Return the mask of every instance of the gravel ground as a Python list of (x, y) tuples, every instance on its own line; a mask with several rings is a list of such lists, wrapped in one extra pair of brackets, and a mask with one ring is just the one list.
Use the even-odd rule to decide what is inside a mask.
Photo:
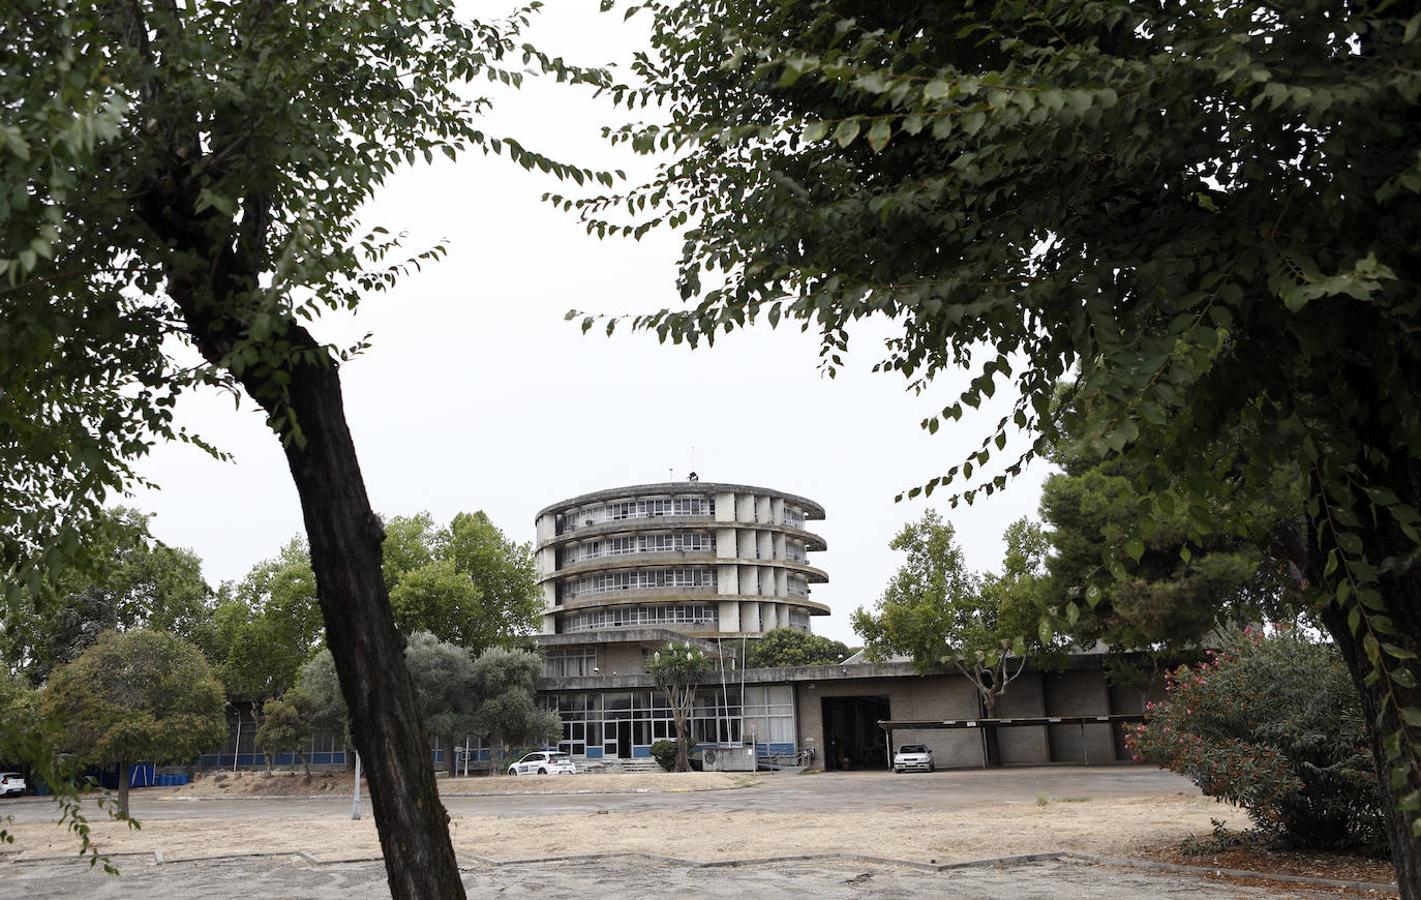
[[(464, 877), (470, 897), (533, 896), (555, 900), (592, 897), (645, 898), (683, 897), (734, 898), (796, 895), (819, 898), (902, 898), (949, 895), (955, 898), (1120, 898), (1263, 898), (1319, 896), (1306, 892), (1283, 894), (1265, 889), (1120, 868), (1057, 861), (964, 868), (942, 872), (853, 861), (817, 860), (707, 869), (622, 858), (472, 868)], [(126, 860), (122, 877), (105, 876), (73, 863), (13, 864), (4, 868), (0, 893), (31, 898), (142, 898), (148, 900), (197, 900), (238, 896), (311, 898), (318, 900), (389, 897), (382, 865), (371, 862), (316, 865), (297, 857), (159, 864)]]

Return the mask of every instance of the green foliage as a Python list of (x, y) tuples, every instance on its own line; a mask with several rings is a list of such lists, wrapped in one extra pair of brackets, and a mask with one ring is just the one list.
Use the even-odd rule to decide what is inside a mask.
[(329, 730), (342, 736), (348, 744), (350, 740), (350, 729), (349, 714), (341, 689), (333, 658), (329, 649), (323, 648), (303, 665), (298, 676), (296, 690), (307, 698), (310, 704), (309, 719), (313, 727)]
[[(1167, 513), (1148, 514), (1153, 501), (1134, 484), (1138, 465), (1131, 459), (1109, 459), (1059, 452), (1052, 459), (1064, 469), (1046, 477), (1040, 509), (1051, 546), (1048, 594), (1075, 602), (1080, 618), (1065, 629), (1083, 647), (1099, 642), (1124, 651), (1160, 650), (1172, 655), (1196, 649), (1218, 627), (1262, 621), (1286, 621), (1298, 616), (1298, 599), (1285, 574), (1285, 565), (1267, 537), (1300, 515), (1299, 478), (1279, 475), (1260, 492), (1243, 493), (1240, 485), (1222, 506), (1191, 510), (1179, 503)], [(1130, 560), (1126, 545), (1136, 540), (1139, 557)], [(1197, 517), (1206, 512), (1210, 518), (1202, 526)]]
[(125, 632), (106, 631), (78, 658), (55, 671), (45, 689), (42, 710), (43, 719), (55, 732), (55, 746), (82, 761), (103, 764), (188, 762), (227, 735), (222, 688), (198, 648), (160, 631), (138, 629)]
[(647, 664), (647, 670), (657, 687), (666, 695), (677, 732), (675, 766), (677, 772), (689, 772), (689, 751), (692, 740), (690, 718), (699, 684), (705, 679), (712, 669), (711, 659), (699, 647), (688, 641), (681, 644), (670, 643), (655, 653)]
[(747, 668), (794, 666), (831, 665), (841, 662), (854, 652), (846, 644), (801, 629), (788, 627), (772, 629), (749, 647), (744, 663)]
[(32, 602), (18, 602), (6, 611), (4, 630), (0, 630), (0, 652), (11, 671), (20, 671), (31, 684), (42, 684), (54, 667), (74, 659), (105, 630), (151, 627), (191, 639), (199, 633), (206, 622), (212, 592), (202, 577), (200, 560), (191, 551), (169, 547), (153, 539), (148, 532), (147, 516), (133, 509), (118, 507), (103, 512), (88, 532), (87, 539), (66, 564), (47, 578)]
[(479, 686), (475, 671), (475, 664), (467, 650), (439, 639), (426, 632), (418, 632), (410, 636), (405, 651), (405, 660), (415, 686), (417, 706), (424, 726), (432, 734), (444, 736), (461, 735), (478, 731), (479, 723), (474, 716)]
[(649, 183), (626, 192), (549, 200), (579, 213), (591, 233), (640, 235), (654, 225), (686, 226), (678, 285), (688, 307), (635, 317), (631, 325), (693, 346), (757, 321), (791, 321), (820, 335), (823, 366), (834, 375), (856, 321), (880, 317), (896, 324), (879, 367), (925, 392), (940, 373), (965, 367), (971, 380), (921, 424), (933, 433), (1003, 393), (1008, 408), (973, 452), (907, 495), (953, 487), (952, 503), (989, 496), (1063, 440), (1133, 459), (1142, 508), (1118, 565), (1127, 573), (1145, 555), (1148, 523), (1185, 510), (1197, 545), (1239, 483), (1259, 496), (1280, 471), (1301, 473), (1306, 526), (1275, 535), (1279, 557), (1349, 662), (1392, 778), (1381, 782), (1412, 836), (1408, 856), (1421, 858), (1421, 615), (1415, 604), (1421, 543), (1421, 420), (1414, 401), (1421, 378), (1421, 140), (1418, 17), (1412, 4), (1087, 0), (861, 4), (650, 2), (652, 46), (632, 67), (639, 82), (608, 91), (627, 110), (656, 107), (660, 122), (609, 129), (610, 139), (639, 153), (680, 150)]
[[(194, 386), (216, 386), (251, 397), (281, 440), (309, 521), (368, 555), (373, 523), (346, 426), (337, 367), (367, 345), (322, 342), (307, 326), (326, 312), (351, 312), (362, 299), (445, 255), (439, 246), (407, 255), (386, 229), (364, 222), (375, 190), (403, 166), (478, 149), (563, 178), (614, 184), (612, 175), (564, 165), (478, 127), (491, 102), (468, 88), (475, 78), (515, 88), (540, 73), (596, 86), (607, 79), (541, 54), (521, 39), (537, 1), (488, 22), (463, 20), (451, 0), (240, 0), (178, 3), (153, 0), (8, 0), (0, 8), (0, 294), (0, 573), (8, 609), (34, 600), (45, 578), (75, 554), (106, 500), (139, 482), (135, 466), (157, 440), (184, 439), (223, 455), (174, 423), (175, 398)], [(460, 893), (446, 827), (429, 819), (433, 784), (425, 778), (409, 780), (424, 796), (376, 790), (382, 806), (404, 812), (433, 826), (390, 844), (392, 883), (398, 871)], [(355, 632), (364, 631), (385, 666), (393, 664), (383, 595), (363, 592), (329, 601), (351, 604)], [(402, 752), (380, 757), (379, 767), (420, 764), (407, 731)], [(334, 554), (321, 554), (324, 593), (335, 592)], [(378, 709), (405, 701), (404, 690), (367, 695)], [(358, 509), (343, 520), (331, 500), (339, 495)], [(355, 665), (349, 642), (341, 641), (341, 667)]]
[(697, 646), (687, 642), (683, 644), (670, 644), (653, 654), (647, 665), (647, 670), (658, 687), (664, 689), (697, 685), (711, 671), (712, 665), (708, 656)]
[(322, 639), (324, 625), (306, 541), (293, 537), (274, 558), (257, 564), (236, 585), (224, 584), (209, 626), (202, 632), (201, 645), (209, 658), (214, 661), (229, 698), (261, 702), (289, 690), (296, 682), (301, 666), (308, 660)]
[(102, 0), (16, 0), (0, 6), (0, 183), (8, 187), (0, 206), (0, 407), (0, 567), (9, 606), (40, 592), (43, 576), (75, 553), (107, 499), (137, 481), (134, 465), (157, 439), (183, 439), (222, 455), (173, 422), (174, 399), (193, 386), (243, 387), (289, 446), (305, 441), (288, 394), (293, 384), (350, 357), (366, 346), (322, 344), (304, 326), (325, 312), (346, 310), (445, 253), (443, 246), (406, 254), (385, 229), (359, 221), (372, 195), (399, 167), (478, 149), (561, 178), (612, 185), (612, 175), (563, 164), (479, 127), (491, 101), (466, 87), (477, 79), (514, 87), (539, 74), (574, 83), (604, 84), (606, 75), (547, 57), (521, 39), (537, 2), (487, 22), (461, 19), (450, 0), (368, 0), (334, 5), (318, 0), (111, 4)]
[(1169, 674), (1166, 700), (1150, 705), (1150, 719), (1127, 738), (1134, 754), (1191, 778), (1205, 793), (1244, 808), (1258, 827), (1299, 849), (1356, 850), (1386, 854), (1387, 838), (1364, 719), (1349, 674), (1335, 648), (1290, 630), (1269, 636), (1250, 630), (1235, 635), (1211, 662), (1192, 668), (1182, 667)]
[(650, 754), (665, 771), (670, 772), (675, 769), (678, 751), (679, 741), (657, 740), (650, 746)]
[(542, 746), (559, 738), (563, 731), (558, 713), (540, 708), (536, 701), (536, 683), (542, 672), (542, 660), (540, 655), (528, 651), (491, 648), (480, 654), (473, 664), (474, 704), (472, 715), (474, 732), (483, 736), (496, 747), (504, 749), (524, 745)]
[(972, 680), (990, 715), (1010, 682), (1019, 676), (1030, 656), (1044, 656), (1058, 648), (1059, 640), (1035, 627), (1043, 611), (1043, 570), (1046, 540), (1039, 526), (1023, 519), (1007, 529), (1008, 550), (1002, 574), (978, 575), (968, 570), (955, 538), (955, 529), (934, 510), (927, 510), (919, 521), (905, 525), (889, 545), (907, 557), (886, 588), (874, 613), (860, 607), (852, 616), (853, 627), (864, 638), (867, 656), (878, 661), (894, 656), (908, 656), (920, 671), (950, 665)]
[[(87, 857), (91, 868), (100, 863), (107, 874), (118, 874), (109, 857), (100, 854), (92, 839), (91, 827), (84, 811), (84, 802), (89, 799), (107, 816), (124, 821), (133, 829), (139, 826), (106, 792), (97, 790), (93, 783), (82, 775), (83, 761), (55, 751), (50, 731), (53, 726), (42, 717), (43, 701), (41, 691), (6, 673), (0, 672), (0, 746), (8, 763), (29, 763), (31, 783), (49, 786), (58, 812), (56, 822), (79, 839), (79, 857)], [(0, 843), (14, 844), (14, 837), (0, 822)]]
[(531, 631), (542, 609), (531, 545), (512, 542), (482, 512), (457, 514), (447, 528), (435, 529), (427, 512), (410, 518), (396, 517), (389, 522), (384, 553), (384, 571), (397, 626), (405, 635), (426, 630), (442, 640), (461, 645), (476, 654), (491, 646), (507, 646), (518, 636)]
[(286, 753), (299, 754), (309, 776), (309, 762), (304, 752), (309, 745), (312, 733), (311, 713), (313, 704), (308, 696), (299, 691), (291, 691), (282, 697), (267, 701), (262, 707), (262, 721), (255, 735), (255, 744), (269, 758)]

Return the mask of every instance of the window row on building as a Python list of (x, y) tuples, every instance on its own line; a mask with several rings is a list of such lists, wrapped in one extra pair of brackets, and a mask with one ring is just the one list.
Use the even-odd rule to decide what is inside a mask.
[(717, 583), (717, 570), (710, 567), (674, 567), (637, 569), (591, 574), (568, 582), (562, 594), (564, 598), (631, 590), (639, 590), (669, 587), (676, 588), (700, 588), (713, 589)]
[(788, 623), (790, 627), (797, 628), (808, 631), (811, 627), (810, 622), (810, 615), (808, 611), (801, 608), (796, 607), (790, 609), (788, 617)]
[(633, 499), (605, 504), (567, 512), (558, 518), (558, 532), (562, 533), (611, 521), (620, 521), (665, 516), (713, 516), (715, 511), (715, 498), (701, 496), (694, 497)]
[(576, 647), (572, 648), (549, 648), (544, 651), (543, 673), (545, 677), (584, 677), (596, 674), (597, 664), (597, 653), (595, 647)]
[(677, 532), (623, 536), (583, 542), (566, 550), (562, 561), (563, 565), (594, 559), (644, 553), (671, 552), (713, 552), (716, 548), (716, 535), (706, 532)]
[(788, 595), (803, 597), (809, 595), (809, 588), (807, 580), (803, 577), (795, 575), (789, 575), (786, 579), (786, 588)]
[(718, 606), (714, 604), (691, 603), (648, 606), (623, 606), (588, 610), (571, 613), (563, 617), (561, 627), (562, 632), (592, 631), (601, 629), (646, 626), (701, 624), (718, 624)]
[[(559, 749), (570, 754), (592, 758), (628, 758), (648, 755), (651, 743), (676, 738), (676, 729), (666, 697), (660, 691), (637, 691), (546, 694), (539, 698), (544, 708), (558, 712), (564, 727)], [(753, 685), (716, 690), (708, 685), (698, 696), (689, 725), (696, 743), (745, 743), (794, 745), (796, 738), (793, 692), (790, 685)]]

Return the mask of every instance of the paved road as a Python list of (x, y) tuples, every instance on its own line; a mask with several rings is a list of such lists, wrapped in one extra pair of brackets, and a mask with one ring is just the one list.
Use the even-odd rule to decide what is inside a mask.
[[(956, 898), (1036, 898), (1130, 900), (1141, 897), (1210, 900), (1221, 898), (1311, 897), (1320, 895), (1298, 890), (1284, 895), (1252, 886), (1127, 869), (1056, 861), (935, 871), (842, 860), (819, 860), (724, 868), (708, 868), (664, 865), (637, 859), (613, 859), (484, 867), (465, 871), (465, 885), (470, 897), (534, 896), (548, 900), (599, 898), (730, 898), (794, 896), (848, 900), (945, 896)], [(126, 860), (120, 877), (103, 876), (71, 863), (15, 864), (3, 869), (0, 895), (55, 900), (76, 896), (152, 900), (246, 897), (295, 897), (336, 900), (389, 897), (382, 866), (377, 863), (313, 865), (294, 857), (159, 865)]]
[[(580, 814), (593, 810), (703, 812), (761, 811), (778, 813), (856, 811), (927, 811), (993, 803), (1035, 802), (1038, 796), (1065, 798), (1198, 794), (1196, 787), (1178, 775), (1149, 768), (1133, 767), (1051, 767), (982, 771), (974, 770), (898, 775), (878, 772), (764, 776), (758, 785), (742, 789), (670, 793), (586, 794), (535, 794), (458, 797), (460, 791), (478, 790), (480, 779), (459, 779), (444, 788), (445, 805), (454, 816), (493, 815), (502, 816)], [(131, 804), (133, 814), (139, 821), (196, 818), (344, 818), (350, 815), (350, 796), (309, 799), (256, 800), (250, 799), (172, 800), (168, 791), (133, 790)], [(49, 799), (31, 797), (0, 801), (0, 814), (13, 815), (16, 822), (49, 821), (55, 814)]]

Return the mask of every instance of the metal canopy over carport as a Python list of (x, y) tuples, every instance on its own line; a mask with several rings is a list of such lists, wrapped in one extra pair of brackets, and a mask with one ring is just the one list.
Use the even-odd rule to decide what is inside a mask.
[[(1109, 724), (1144, 721), (1146, 717), (1142, 714), (1110, 714), (1105, 715), (990, 718), (935, 720), (879, 720), (878, 725), (885, 731), (889, 768), (892, 768), (893, 734), (896, 730), (958, 729), (997, 727), (1066, 725), (1080, 725), (1082, 733), (1082, 749), (1085, 756), (1085, 764), (1089, 764), (1088, 747), (1084, 739), (1084, 727), (1089, 724)], [(987, 767), (986, 747), (984, 743), (983, 756), (983, 768)]]

